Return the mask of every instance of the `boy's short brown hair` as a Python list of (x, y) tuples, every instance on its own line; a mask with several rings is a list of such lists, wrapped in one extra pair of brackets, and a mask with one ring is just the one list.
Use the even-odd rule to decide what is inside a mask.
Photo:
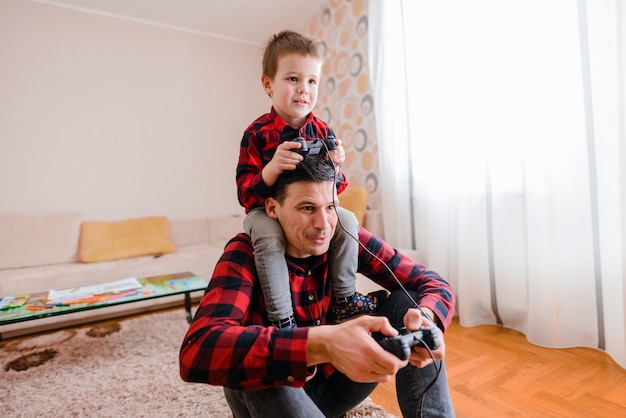
[(311, 38), (302, 35), (294, 31), (286, 30), (273, 35), (270, 39), (267, 44), (264, 52), (262, 64), (263, 68), (263, 74), (273, 80), (276, 74), (278, 65), (278, 59), (282, 56), (288, 54), (300, 54), (304, 56), (311, 56), (322, 60), (321, 46), (319, 42)]

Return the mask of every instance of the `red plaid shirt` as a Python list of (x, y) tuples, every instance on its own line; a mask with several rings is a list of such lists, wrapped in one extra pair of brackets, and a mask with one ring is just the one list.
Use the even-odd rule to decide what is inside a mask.
[[(305, 123), (301, 128), (290, 126), (278, 116), (272, 106), (271, 111), (255, 120), (245, 131), (240, 146), (240, 153), (236, 173), (236, 180), (239, 202), (245, 209), (246, 213), (253, 209), (264, 205), (265, 199), (271, 195), (271, 188), (264, 183), (262, 177), (262, 170), (273, 157), (277, 147), (281, 142), (292, 140), (300, 136), (307, 140), (322, 139), (334, 134), (331, 128), (323, 121), (312, 114), (309, 114)], [(340, 193), (347, 187), (348, 183), (344, 174), (340, 173), (338, 177), (337, 192)]]
[[(250, 237), (240, 233), (228, 243), (215, 269), (206, 291), (182, 344), (180, 354), (180, 373), (183, 381), (198, 382), (238, 389), (255, 390), (276, 386), (302, 387), (313, 369), (307, 367), (307, 341), (309, 327), (324, 324), (331, 300), (330, 281), (328, 277), (329, 265), (326, 254), (306, 259), (294, 259), (286, 256), (290, 274), (291, 293), (297, 327), (292, 329), (280, 329), (270, 326), (264, 307), (264, 300), (256, 274)], [(449, 284), (436, 273), (414, 262), (365, 229), (360, 229), (359, 239), (368, 249), (392, 268), (398, 279), (405, 287), (419, 292), (418, 305), (432, 309), (445, 329), (450, 324), (454, 310), (454, 294)], [(388, 290), (399, 289), (397, 283), (382, 264), (360, 247), (359, 256), (359, 271)], [(334, 370), (330, 363), (320, 366), (327, 376)]]

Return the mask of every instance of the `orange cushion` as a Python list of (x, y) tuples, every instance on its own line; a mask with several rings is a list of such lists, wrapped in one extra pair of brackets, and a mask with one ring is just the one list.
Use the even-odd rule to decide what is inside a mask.
[(338, 196), (339, 202), (339, 206), (344, 208), (354, 213), (360, 225), (363, 225), (364, 218), (367, 207), (367, 201), (370, 193), (363, 187), (348, 187)]
[(165, 217), (147, 217), (121, 221), (109, 222), (86, 221), (81, 224), (81, 230), (78, 257), (79, 261), (84, 263), (104, 261), (147, 255), (159, 255), (174, 252), (175, 248), (170, 239), (169, 232), (169, 220)]

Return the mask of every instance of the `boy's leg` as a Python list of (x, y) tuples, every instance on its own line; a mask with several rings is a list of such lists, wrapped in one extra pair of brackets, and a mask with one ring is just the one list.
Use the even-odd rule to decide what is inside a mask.
[[(421, 417), (455, 417), (454, 411), (449, 392), (444, 361), (437, 361), (436, 365), (441, 367), (438, 377), (437, 370), (433, 364), (427, 366), (423, 368), (418, 368), (410, 364), (398, 372), (396, 376), (396, 389), (398, 400), (403, 416), (419, 416), (416, 409), (421, 406)], [(386, 316), (396, 329), (403, 327), (403, 318), (409, 308), (415, 308), (413, 304), (402, 290), (394, 290), (376, 312), (376, 315)], [(420, 396), (433, 381), (436, 382), (426, 392), (423, 397), (423, 402), (420, 402)], [(414, 300), (418, 299), (417, 292), (409, 291), (409, 293)]]
[(358, 260), (359, 246), (358, 239), (359, 225), (355, 215), (346, 209), (337, 206), (337, 212), (339, 220), (336, 230), (330, 245), (330, 255), (331, 259), (330, 270), (332, 281), (333, 296), (340, 298), (352, 297), (356, 291), (355, 283), (358, 266)]
[(287, 265), (284, 257), (285, 251), (285, 241), (282, 229), (277, 221), (267, 215), (264, 208), (258, 208), (249, 212), (243, 222), (244, 230), (251, 238), (254, 250), (254, 260), (262, 290), (269, 319), (273, 325), (284, 328), (295, 326), (289, 281), (289, 275)]
[(355, 215), (346, 209), (337, 206), (339, 222), (330, 245), (330, 269), (332, 288), (332, 294), (335, 299), (331, 308), (337, 320), (342, 321), (363, 314), (374, 312), (378, 303), (385, 299), (387, 292), (383, 290), (366, 295), (361, 294), (356, 292), (356, 275), (358, 267), (358, 256), (359, 250), (358, 235), (360, 227)]

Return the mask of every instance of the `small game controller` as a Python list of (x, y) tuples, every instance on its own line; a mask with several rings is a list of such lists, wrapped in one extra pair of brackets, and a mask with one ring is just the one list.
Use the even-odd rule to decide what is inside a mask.
[(418, 345), (426, 346), (432, 350), (436, 350), (439, 346), (439, 341), (438, 336), (434, 328), (430, 327), (426, 327), (412, 332), (406, 332), (406, 329), (398, 335), (393, 337), (386, 337), (379, 341), (380, 345), (387, 351), (395, 355), (402, 360), (407, 360), (410, 356), (411, 348)]
[(315, 139), (307, 142), (304, 138), (300, 137), (294, 139), (293, 142), (297, 142), (301, 144), (301, 147), (297, 149), (291, 149), (303, 156), (314, 155), (318, 154), (321, 152), (329, 151), (337, 149), (336, 139), (334, 136), (330, 136), (324, 139)]

